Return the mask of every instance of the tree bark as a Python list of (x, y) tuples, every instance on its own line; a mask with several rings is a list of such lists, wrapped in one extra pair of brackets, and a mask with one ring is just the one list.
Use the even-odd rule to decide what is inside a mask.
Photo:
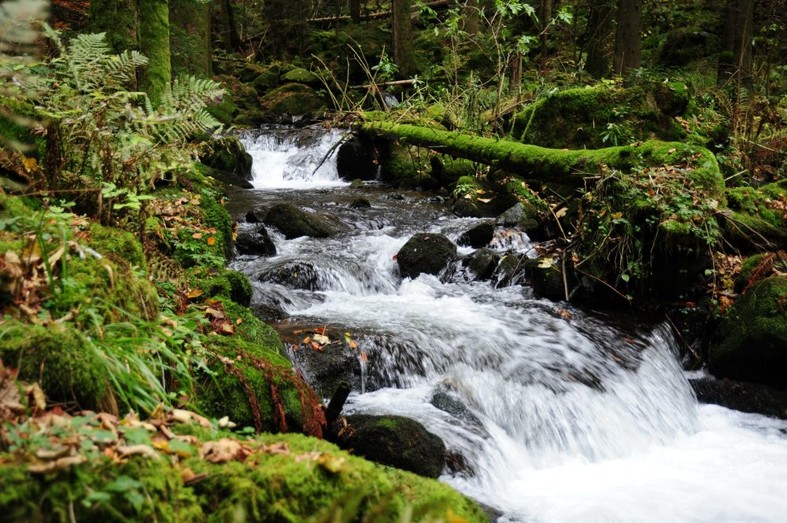
[(722, 36), (722, 50), (720, 54), (717, 72), (717, 83), (722, 86), (734, 79), (737, 86), (751, 87), (752, 78), (751, 74), (752, 64), (752, 47), (754, 0), (727, 0), (725, 7), (725, 12)]
[(609, 75), (611, 68), (611, 60), (614, 42), (612, 38), (614, 23), (614, 9), (613, 0), (590, 0), (587, 27), (585, 34), (585, 49), (587, 54), (585, 66), (585, 70), (594, 78), (602, 78)]
[(408, 76), (414, 72), (411, 20), (410, 15), (410, 0), (393, 0), (392, 7), (392, 25), (394, 62), (397, 66), (401, 74)]
[(350, 18), (355, 22), (361, 22), (361, 0), (349, 0), (349, 8)]
[(140, 82), (141, 88), (147, 92), (154, 106), (159, 105), (164, 97), (169, 94), (171, 83), (171, 68), (169, 11), (168, 0), (139, 0), (138, 6), (139, 12), (139, 36), (140, 50), (149, 60), (148, 67), (142, 71)]
[(615, 42), (614, 65), (615, 73), (624, 76), (633, 69), (641, 67), (641, 8), (642, 0), (618, 0), (617, 25)]
[(138, 49), (138, 35), (137, 0), (92, 0), (90, 5), (88, 26), (90, 31), (96, 33), (106, 32), (106, 40), (115, 54), (128, 49)]
[(465, 0), (463, 11), (464, 15), (464, 29), (469, 35), (473, 36), (479, 33), (480, 29), (480, 13), (478, 0)]
[(207, 78), (211, 76), (211, 65), (212, 57), (211, 46), (210, 7), (208, 3), (203, 4), (190, 0), (169, 0), (170, 26), (170, 46), (173, 75), (186, 74)]

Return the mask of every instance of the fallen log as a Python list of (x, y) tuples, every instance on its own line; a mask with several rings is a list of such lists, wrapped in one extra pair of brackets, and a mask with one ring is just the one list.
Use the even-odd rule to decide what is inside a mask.
[(626, 172), (637, 166), (683, 166), (693, 183), (705, 189), (708, 195), (721, 198), (723, 190), (722, 178), (715, 158), (711, 152), (704, 148), (681, 143), (652, 140), (632, 145), (595, 149), (553, 149), (507, 140), (483, 137), (408, 124), (398, 124), (386, 121), (372, 121), (356, 124), (356, 131), (371, 137), (381, 138), (430, 149), (455, 157), (463, 158), (514, 173), (524, 178), (580, 186), (588, 176), (598, 176), (604, 166)]

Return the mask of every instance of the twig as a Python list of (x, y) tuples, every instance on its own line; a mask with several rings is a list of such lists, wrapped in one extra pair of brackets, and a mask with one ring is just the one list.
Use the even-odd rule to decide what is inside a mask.
[(608, 288), (628, 303), (630, 303), (629, 298), (616, 289), (611, 285), (605, 281), (593, 275), (579, 269), (575, 266), (575, 270), (588, 277), (602, 284)]
[(342, 137), (342, 138), (338, 141), (328, 150), (312, 173), (313, 177), (319, 169), (325, 162), (333, 153), (336, 149), (342, 145), (352, 136), (352, 132), (346, 132)]

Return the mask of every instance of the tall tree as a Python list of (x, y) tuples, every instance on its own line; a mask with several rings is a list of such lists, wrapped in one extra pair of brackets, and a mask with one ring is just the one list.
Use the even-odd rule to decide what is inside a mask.
[(269, 47), (280, 54), (288, 52), (300, 52), (303, 46), (307, 18), (310, 11), (310, 0), (266, 0), (263, 5), (263, 11), (268, 27), (268, 39)]
[(137, 0), (91, 0), (89, 14), (89, 31), (97, 33), (106, 33), (106, 40), (115, 54), (130, 49), (138, 49), (138, 37)]
[(603, 78), (610, 74), (614, 40), (612, 36), (614, 32), (614, 7), (613, 0), (588, 0), (589, 9), (587, 25), (583, 40), (586, 55), (585, 70), (595, 78)]
[(141, 88), (146, 91), (154, 105), (158, 105), (161, 101), (170, 91), (172, 71), (171, 66), (169, 10), (168, 0), (139, 0), (138, 6), (139, 12), (139, 43), (141, 52), (150, 59), (148, 66), (143, 72), (140, 79)]
[(212, 57), (211, 48), (210, 7), (208, 3), (204, 3), (193, 0), (169, 0), (170, 26), (170, 42), (172, 69), (174, 75), (185, 74), (190, 74), (201, 77), (211, 77), (211, 61)]
[(410, 0), (393, 0), (392, 5), (392, 23), (393, 45), (394, 62), (398, 67), (400, 72), (405, 75), (411, 75), (414, 71), (413, 50), (411, 18)]
[(614, 60), (614, 72), (619, 75), (625, 75), (632, 69), (641, 67), (641, 10), (642, 0), (618, 0), (617, 15), (616, 20), (617, 24), (615, 37)]
[(360, 22), (361, 18), (361, 0), (349, 0), (349, 11), (351, 19), (356, 22)]
[(725, 5), (724, 22), (722, 33), (722, 51), (719, 57), (717, 76), (717, 83), (726, 84), (733, 80), (736, 86), (750, 87), (752, 80), (752, 53), (754, 6), (754, 0), (727, 0)]

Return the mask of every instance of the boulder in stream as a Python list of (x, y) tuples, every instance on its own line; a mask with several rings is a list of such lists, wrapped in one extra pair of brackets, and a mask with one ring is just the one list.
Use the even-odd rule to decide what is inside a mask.
[(495, 223), (492, 221), (484, 221), (471, 228), (459, 236), (458, 241), (459, 245), (467, 246), (478, 249), (487, 246), (492, 240), (494, 236)]
[(787, 277), (774, 276), (757, 282), (742, 295), (738, 299), (722, 320), (717, 337), (712, 343), (709, 350), (709, 366), (712, 373), (718, 377), (784, 387), (787, 373)]
[(277, 253), (276, 248), (265, 227), (263, 226), (255, 229), (243, 230), (238, 233), (235, 243), (235, 246), (239, 254), (246, 254), (264, 256), (275, 256)]
[(442, 234), (430, 233), (418, 233), (408, 240), (398, 253), (396, 257), (402, 277), (415, 278), (422, 273), (437, 275), (451, 262), (456, 255), (457, 249), (455, 245)]
[(210, 175), (224, 182), (244, 188), (252, 187), (250, 181), (252, 177), (252, 158), (238, 138), (234, 136), (226, 136), (216, 140), (210, 141), (203, 147), (200, 153), (200, 159), (204, 165), (210, 168)]
[(346, 418), (348, 425), (337, 438), (339, 446), (371, 461), (409, 471), (422, 476), (436, 478), (441, 474), (445, 464), (446, 446), (439, 437), (427, 431), (421, 423), (405, 417), (396, 416), (351, 415)]
[(326, 238), (336, 234), (337, 230), (326, 217), (313, 213), (307, 212), (289, 203), (278, 203), (267, 209), (262, 217), (258, 216), (263, 223), (277, 228), (287, 239), (291, 239), (303, 236), (308, 236), (316, 238)]
[(728, 408), (750, 413), (755, 413), (787, 420), (787, 392), (777, 390), (770, 387), (758, 384), (735, 381), (726, 379), (720, 380), (709, 377), (689, 380), (700, 402), (720, 405)]
[(354, 135), (353, 137), (343, 143), (339, 148), (337, 154), (337, 171), (340, 177), (346, 180), (375, 180), (377, 176), (380, 160), (378, 156), (377, 151), (372, 140), (365, 136)]

